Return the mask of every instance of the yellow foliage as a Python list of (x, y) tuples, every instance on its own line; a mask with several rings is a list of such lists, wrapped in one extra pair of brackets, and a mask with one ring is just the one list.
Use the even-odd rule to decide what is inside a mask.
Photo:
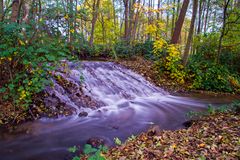
[(69, 15), (67, 13), (64, 17), (66, 20), (69, 19)]
[(74, 29), (72, 29), (71, 28), (70, 33), (74, 33)]
[(154, 50), (153, 51), (155, 55), (158, 55), (159, 53), (160, 52), (166, 47), (167, 43), (163, 38), (160, 38), (154, 42), (154, 48), (153, 46)]
[(236, 88), (239, 89), (240, 89), (240, 85), (239, 81), (235, 78), (231, 76), (228, 77), (230, 78), (228, 78), (231, 85)]
[(23, 46), (26, 44), (21, 40), (19, 40), (19, 44)]
[(81, 10), (81, 6), (79, 5), (77, 5), (77, 11), (80, 11)]
[(146, 35), (147, 34), (151, 34), (156, 33), (157, 29), (156, 25), (153, 25), (151, 24), (147, 26), (145, 30)]
[[(177, 81), (178, 83), (183, 84), (185, 83), (184, 79), (186, 75), (183, 69), (184, 69), (183, 65), (181, 63), (181, 53), (178, 46), (176, 45), (170, 44), (168, 45), (166, 41), (164, 39), (160, 38), (158, 40), (154, 42), (154, 51), (153, 49), (154, 54), (161, 57), (159, 63), (157, 63), (163, 70), (164, 68), (164, 72), (167, 76), (168, 74), (170, 78)], [(165, 51), (166, 56), (160, 56), (164, 54)]]

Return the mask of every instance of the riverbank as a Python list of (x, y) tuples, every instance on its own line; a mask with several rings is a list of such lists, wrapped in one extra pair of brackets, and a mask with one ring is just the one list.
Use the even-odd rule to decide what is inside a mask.
[(104, 155), (106, 159), (117, 159), (121, 160), (134, 159), (151, 159), (155, 160), (164, 159), (198, 159), (202, 160), (209, 159), (216, 159), (223, 160), (227, 159), (236, 160), (240, 158), (240, 130), (239, 126), (240, 122), (240, 116), (239, 111), (240, 107), (238, 103), (238, 109), (229, 112), (221, 113), (220, 112), (201, 117), (200, 119), (193, 121), (190, 127), (186, 129), (182, 129), (174, 131), (169, 131), (165, 130), (161, 131), (158, 127), (151, 129), (147, 132), (139, 135), (134, 139), (128, 140), (123, 144), (119, 146), (112, 148)]
[[(60, 103), (53, 108), (44, 106), (43, 94), (45, 93), (35, 96), (34, 103), (36, 105), (32, 105), (27, 109), (22, 108), (14, 105), (8, 101), (3, 101), (3, 96), (0, 95), (0, 126), (10, 125), (16, 125), (23, 122), (30, 121), (44, 117), (56, 118), (60, 116), (66, 116), (71, 115), (74, 111), (69, 108), (62, 105)], [(143, 76), (147, 80), (153, 84), (167, 91), (173, 95), (185, 95), (187, 96), (193, 94), (205, 94), (213, 96), (226, 95), (230, 96), (239, 97), (229, 93), (219, 93), (207, 91), (192, 90), (189, 83), (181, 84), (175, 82), (171, 80), (163, 75), (160, 77), (159, 73), (154, 68), (154, 63), (141, 57), (136, 57), (131, 59), (107, 60), (110, 61), (115, 62), (126, 67), (127, 68)], [(67, 90), (72, 87), (72, 84), (61, 80), (61, 85), (66, 87)], [(83, 98), (80, 93), (80, 98), (84, 100), (90, 97)], [(99, 61), (106, 61), (106, 59), (104, 58)], [(71, 89), (71, 94), (75, 94), (72, 91), (75, 89)]]
[(122, 65), (131, 70), (141, 75), (146, 79), (157, 86), (167, 91), (173, 95), (186, 94), (205, 94), (214, 96), (225, 95), (240, 95), (240, 93), (236, 93), (218, 92), (202, 90), (196, 90), (192, 89), (191, 85), (193, 85), (189, 82), (187, 82), (183, 84), (180, 84), (172, 80), (168, 77), (164, 75), (159, 76), (159, 74), (154, 67), (154, 62), (143, 58), (144, 57), (134, 57), (130, 59), (125, 60), (127, 59), (112, 60), (115, 62)]

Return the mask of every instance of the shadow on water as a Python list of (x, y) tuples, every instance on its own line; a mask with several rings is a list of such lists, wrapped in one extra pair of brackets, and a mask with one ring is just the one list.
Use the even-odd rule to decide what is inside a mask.
[[(74, 95), (65, 89), (54, 80), (54, 88), (48, 88), (47, 91), (50, 95), (53, 94), (63, 101), (67, 106), (75, 108), (76, 114), (68, 117), (63, 117), (56, 119), (50, 119), (44, 118), (32, 122), (28, 122), (18, 127), (18, 129), (12, 133), (1, 131), (0, 136), (0, 157), (4, 160), (47, 160), (64, 159), (68, 153), (67, 148), (74, 145), (83, 145), (90, 137), (100, 137), (107, 141), (107, 145), (113, 145), (113, 138), (117, 137), (123, 140), (132, 135), (135, 135), (147, 130), (153, 124), (159, 125), (161, 129), (168, 129), (172, 130), (182, 128), (182, 123), (186, 121), (186, 114), (190, 111), (202, 111), (206, 109), (208, 104), (218, 105), (224, 103), (228, 103), (237, 98), (231, 96), (213, 97), (206, 95), (178, 96), (172, 96), (160, 88), (156, 87), (148, 82), (141, 76), (119, 65), (109, 62), (83, 62), (79, 70), (79, 64), (69, 63), (69, 73), (65, 74), (60, 70), (56, 72), (73, 84), (79, 89), (81, 81), (81, 74), (84, 78), (84, 82), (82, 86), (84, 94), (92, 98), (99, 106), (94, 110), (81, 106), (82, 105), (77, 98), (73, 98)], [(83, 111), (88, 112), (88, 117), (79, 117), (77, 114)], [(75, 89), (73, 92), (77, 92)]]

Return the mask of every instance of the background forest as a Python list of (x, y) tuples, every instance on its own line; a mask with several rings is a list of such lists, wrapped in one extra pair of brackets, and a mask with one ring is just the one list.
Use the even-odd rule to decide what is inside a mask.
[(239, 76), (240, 68), (239, 62), (240, 58), (240, 0), (118, 0), (0, 0), (0, 88), (0, 92), (5, 93), (2, 99), (10, 99), (16, 104), (26, 107), (31, 103), (36, 94), (42, 91), (45, 86), (51, 84), (48, 78), (61, 59), (68, 59), (72, 60), (99, 57), (119, 59), (120, 58), (130, 58), (136, 56), (141, 56), (154, 62), (155, 66), (154, 68), (159, 74), (159, 78), (163, 75), (180, 85), (187, 85), (189, 89), (196, 89), (226, 92), (240, 92)]

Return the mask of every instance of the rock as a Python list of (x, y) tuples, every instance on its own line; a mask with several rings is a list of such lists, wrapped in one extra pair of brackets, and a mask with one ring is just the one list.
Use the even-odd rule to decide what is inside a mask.
[(158, 134), (161, 130), (159, 126), (157, 125), (153, 125), (155, 126), (152, 126), (149, 130), (147, 134), (149, 135), (147, 136), (153, 136)]
[(78, 116), (81, 117), (87, 117), (88, 115), (88, 113), (83, 111), (84, 112), (80, 112)]
[(92, 147), (96, 148), (100, 146), (100, 145), (104, 145), (105, 144), (105, 140), (99, 137), (93, 137), (89, 139), (88, 139), (86, 143), (91, 145)]
[(193, 122), (193, 120), (190, 120), (185, 122), (184, 121), (183, 125), (186, 129), (192, 126)]

